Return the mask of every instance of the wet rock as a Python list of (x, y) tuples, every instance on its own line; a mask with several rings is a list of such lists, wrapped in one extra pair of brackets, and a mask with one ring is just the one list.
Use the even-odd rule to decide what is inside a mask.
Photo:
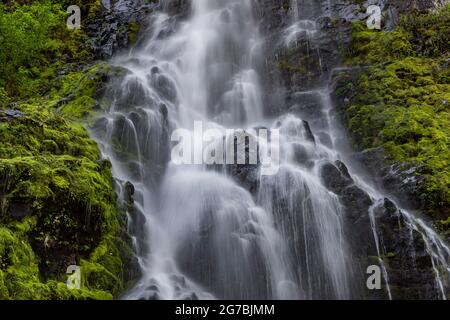
[(241, 183), (242, 186), (248, 190), (253, 194), (255, 194), (259, 185), (260, 167), (259, 165), (227, 165), (227, 172)]
[(33, 214), (34, 210), (31, 205), (30, 203), (17, 202), (13, 202), (9, 204), (9, 208), (11, 216), (15, 219), (20, 220), (24, 218)]
[(409, 224), (402, 213), (391, 200), (386, 198), (374, 210), (377, 225), (381, 226), (377, 230), (379, 240), (382, 245), (381, 249), (388, 273), (392, 293), (394, 299), (440, 299), (440, 294), (439, 290), (435, 285), (435, 274), (432, 262), (425, 245), (422, 235)]
[(341, 200), (343, 204), (347, 209), (346, 211), (347, 215), (351, 221), (355, 222), (362, 218), (364, 218), (368, 216), (369, 209), (373, 202), (369, 195), (364, 191), (360, 188), (354, 185), (351, 185), (343, 190), (341, 194)]
[(424, 178), (414, 174), (419, 168), (407, 164), (397, 163), (390, 160), (386, 157), (386, 151), (382, 148), (377, 148), (375, 149), (371, 149), (355, 154), (354, 158), (362, 164), (376, 180), (381, 187), (394, 198), (399, 201), (403, 207), (411, 209), (425, 209), (426, 205), (420, 197)]
[(133, 196), (135, 192), (135, 188), (133, 184), (131, 182), (127, 181), (125, 184), (124, 189), (124, 200), (128, 203), (132, 204), (134, 200), (133, 201)]
[[(258, 151), (258, 147), (254, 148), (253, 146), (257, 146), (258, 142), (244, 131), (241, 132), (236, 134), (235, 139), (233, 143), (234, 147), (234, 164), (227, 164), (226, 169), (227, 173), (238, 181), (245, 188), (255, 195), (258, 187), (261, 167)], [(244, 162), (243, 165), (239, 163), (241, 157), (239, 150), (244, 150), (245, 154), (243, 158)], [(256, 159), (256, 163), (252, 163), (251, 159)], [(246, 140), (245, 136), (251, 137)], [(249, 142), (252, 138), (253, 143)]]
[(160, 112), (163, 117), (163, 120), (166, 121), (168, 120), (168, 109), (166, 105), (164, 104), (162, 104), (159, 109)]
[(199, 299), (196, 293), (192, 292), (190, 293), (185, 294), (179, 298), (181, 299), (179, 300), (199, 300)]
[(128, 233), (136, 238), (135, 249), (136, 253), (140, 255), (144, 254), (148, 248), (148, 244), (144, 236), (145, 234), (145, 228), (147, 220), (144, 214), (135, 204), (135, 198), (136, 196), (138, 201), (141, 201), (140, 196), (139, 198), (140, 193), (136, 191), (135, 186), (130, 182), (128, 181), (123, 184), (123, 193), (122, 193), (125, 209), (128, 213)]
[(162, 74), (158, 73), (157, 73), (150, 75), (148, 80), (151, 87), (155, 89), (163, 99), (165, 99), (171, 102), (175, 102), (177, 95), (174, 83), (166, 76)]
[(159, 288), (154, 284), (151, 285), (146, 288), (146, 290), (151, 291), (159, 292)]
[(303, 126), (305, 131), (305, 135), (307, 140), (313, 143), (315, 143), (315, 139), (309, 124), (306, 120), (302, 120)]
[(309, 167), (313, 165), (313, 161), (311, 161), (311, 157), (307, 149), (304, 145), (297, 143), (296, 143), (292, 145), (294, 155), (294, 160), (299, 164)]
[(186, 278), (183, 276), (175, 274), (174, 274), (170, 276), (171, 281), (176, 284), (180, 286), (182, 288), (187, 288)]
[(348, 171), (348, 169), (345, 164), (341, 161), (336, 159), (335, 164), (339, 170), (347, 179), (352, 180), (352, 179)]
[(137, 106), (144, 106), (148, 105), (149, 101), (146, 89), (143, 85), (138, 78), (128, 80), (126, 84), (124, 84), (127, 88), (126, 90), (122, 90), (122, 93), (117, 102), (117, 107), (121, 110), (125, 110), (130, 109)]
[(359, 187), (354, 184), (354, 181), (350, 175), (346, 166), (344, 163), (338, 160), (334, 164), (329, 162), (322, 165), (321, 170), (320, 170), (324, 185), (331, 191), (337, 194), (340, 198), (342, 204), (346, 210), (346, 215), (352, 224), (361, 219), (367, 219), (369, 210), (373, 202), (369, 195)]
[(324, 132), (318, 132), (317, 131), (316, 136), (318, 136), (319, 142), (323, 145), (329, 148), (332, 148), (333, 144), (333, 143), (329, 134)]
[(348, 171), (344, 164), (341, 162), (336, 163), (338, 166), (328, 162), (323, 165), (320, 170), (321, 174), (324, 184), (329, 190), (334, 192), (337, 194), (341, 194), (344, 189), (350, 185), (353, 184), (353, 180), (348, 173)]
[(161, 300), (160, 296), (157, 292), (153, 292), (149, 294), (146, 299), (143, 300)]
[(100, 11), (95, 19), (88, 22), (87, 29), (90, 44), (98, 58), (103, 59), (109, 58), (117, 52), (122, 49), (128, 48), (135, 37), (136, 27), (140, 25), (140, 29), (146, 29), (148, 20), (148, 14), (156, 9), (160, 5), (156, 2), (150, 2), (142, 0), (104, 0)]

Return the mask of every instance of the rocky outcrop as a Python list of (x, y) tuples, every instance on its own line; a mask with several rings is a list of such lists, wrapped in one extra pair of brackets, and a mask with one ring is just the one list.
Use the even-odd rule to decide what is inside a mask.
[[(327, 163), (323, 164), (320, 170), (321, 175), (324, 186), (334, 193), (338, 195), (345, 211), (344, 222), (344, 231), (352, 253), (354, 262), (357, 267), (354, 271), (355, 275), (358, 279), (354, 283), (364, 283), (365, 273), (365, 268), (370, 265), (379, 263), (376, 261), (377, 253), (376, 245), (374, 241), (370, 215), (369, 214), (373, 201), (369, 195), (355, 184), (353, 178), (351, 177), (345, 164), (339, 160), (334, 163)], [(362, 286), (356, 290), (362, 296), (369, 299), (387, 299), (386, 291), (373, 292)]]
[(108, 59), (115, 53), (121, 49), (128, 48), (131, 44), (135, 44), (138, 39), (138, 33), (147, 27), (148, 15), (151, 12), (159, 5), (156, 1), (132, 0), (102, 0), (100, 10), (95, 19), (91, 20), (87, 26), (87, 30), (90, 44), (96, 55), (99, 59)]
[(426, 241), (421, 233), (408, 220), (404, 213), (399, 210), (390, 199), (385, 199), (373, 209), (373, 213), (378, 226), (377, 231), (380, 247), (382, 251), (381, 256), (384, 261), (389, 277), (389, 283), (392, 296), (396, 299), (407, 299), (411, 300), (420, 299), (434, 300), (442, 298), (442, 293), (436, 282), (436, 270), (427, 248)]
[[(364, 167), (376, 181), (377, 185), (390, 194), (405, 208), (414, 209), (424, 209), (425, 205), (420, 196), (423, 178), (414, 174), (418, 168), (405, 163), (398, 163), (388, 158), (386, 150), (380, 147), (356, 152), (353, 156), (354, 160), (364, 165)], [(343, 122), (347, 122), (346, 115), (347, 109), (353, 104), (353, 98), (356, 93), (353, 86), (351, 84), (356, 82), (364, 68), (353, 68), (337, 70), (331, 77), (332, 98), (335, 109), (334, 111), (339, 119)]]
[[(362, 289), (361, 293), (365, 298), (374, 299), (389, 299), (387, 285), (392, 299), (442, 299), (442, 291), (436, 283), (436, 271), (433, 255), (430, 251), (430, 245), (424, 235), (426, 233), (418, 224), (414, 224), (408, 214), (400, 210), (391, 200), (386, 198), (376, 204), (367, 193), (355, 185), (345, 165), (337, 160), (336, 164), (326, 163), (321, 167), (321, 175), (325, 186), (340, 197), (340, 201), (345, 209), (345, 227), (346, 237), (352, 249), (355, 263), (363, 268), (372, 264), (380, 265), (379, 257), (382, 260), (388, 275), (387, 283), (385, 278), (383, 283), (385, 290), (381, 291), (373, 291)], [(355, 269), (355, 276), (360, 277), (360, 281), (364, 281), (364, 269), (359, 272)], [(376, 238), (372, 237), (375, 232)]]

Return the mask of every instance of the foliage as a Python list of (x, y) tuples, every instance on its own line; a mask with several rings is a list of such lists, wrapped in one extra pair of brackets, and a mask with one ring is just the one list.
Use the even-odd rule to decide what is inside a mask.
[[(11, 1), (7, 4), (0, 3), (0, 57), (0, 93), (5, 92), (11, 97), (27, 98), (47, 91), (50, 87), (59, 70), (68, 63), (90, 58), (91, 54), (85, 46), (87, 36), (82, 29), (69, 31), (66, 26), (67, 15), (65, 2), (48, 0), (30, 2), (24, 1)], [(100, 1), (75, 1), (92, 14)]]
[[(24, 104), (17, 108), (23, 113), (20, 117), (0, 122), (0, 177), (2, 184), (0, 219), (0, 288), (1, 298), (25, 299), (70, 298), (110, 298), (123, 290), (123, 259), (127, 259), (127, 245), (118, 235), (125, 227), (124, 217), (117, 208), (109, 162), (101, 160), (98, 148), (81, 125), (68, 122), (44, 107), (32, 104)], [(65, 282), (65, 270), (69, 264), (81, 264), (83, 275), (83, 291), (68, 291), (59, 281)]]
[(346, 120), (356, 145), (361, 149), (383, 146), (388, 152), (392, 159), (406, 163), (417, 168), (416, 174), (424, 179), (421, 196), (428, 205), (429, 213), (437, 217), (450, 217), (450, 84), (449, 80), (450, 42), (450, 5), (438, 12), (426, 14), (415, 13), (405, 18), (393, 32), (371, 31), (359, 24), (354, 25), (352, 44), (346, 61), (350, 65), (368, 65), (357, 81), (349, 82), (345, 88), (341, 88), (339, 94), (350, 98), (350, 105), (346, 112)]
[[(133, 255), (126, 229), (126, 217), (117, 204), (109, 162), (102, 159), (97, 146), (81, 123), (86, 123), (97, 113), (107, 108), (111, 102), (106, 94), (109, 80), (125, 76), (125, 70), (103, 63), (95, 63), (87, 32), (89, 23), (98, 18), (101, 0), (45, 0), (39, 1), (11, 0), (0, 3), (0, 149), (0, 299), (110, 299), (126, 288), (129, 276), (124, 276), (124, 266), (132, 263)], [(66, 286), (66, 267), (71, 264), (82, 265), (82, 290), (68, 290)], [(81, 8), (82, 26), (81, 30), (69, 30), (66, 25), (67, 13), (65, 8), (75, 4)], [(131, 42), (136, 41), (140, 26), (135, 22), (129, 25)], [(13, 110), (22, 112), (15, 116), (7, 115)]]

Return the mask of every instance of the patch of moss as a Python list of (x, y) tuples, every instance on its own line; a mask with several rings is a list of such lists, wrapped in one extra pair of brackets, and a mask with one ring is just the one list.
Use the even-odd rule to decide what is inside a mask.
[(68, 75), (61, 77), (60, 81), (54, 86), (47, 104), (51, 108), (55, 109), (58, 114), (66, 119), (81, 121), (87, 121), (93, 118), (96, 113), (106, 111), (113, 101), (112, 91), (108, 89), (112, 86), (114, 81), (119, 81), (122, 77), (126, 75), (127, 71), (120, 67), (113, 66), (104, 62), (99, 62), (82, 71), (69, 73)]
[(345, 115), (347, 124), (358, 150), (383, 146), (392, 159), (417, 168), (415, 174), (423, 178), (421, 196), (427, 205), (426, 211), (438, 218), (450, 217), (450, 85), (449, 81), (450, 39), (450, 5), (438, 12), (426, 14), (414, 14), (405, 18), (394, 32), (371, 31), (359, 23), (354, 26), (352, 45), (347, 58), (348, 65), (367, 65), (357, 81), (349, 81), (345, 87), (339, 88), (337, 94), (344, 96), (350, 101)]
[[(85, 26), (94, 18), (101, 5), (101, 0), (91, 1), (84, 0), (70, 1), (44, 0), (40, 1), (26, 1), (12, 0), (5, 3), (0, 3), (0, 57), (0, 92), (4, 91), (12, 98), (29, 98), (45, 93), (51, 88), (59, 70), (63, 68), (70, 69), (93, 59), (92, 51), (88, 45), (88, 37)], [(82, 11), (82, 28), (78, 30), (69, 30), (66, 25), (68, 15), (65, 9), (74, 4), (79, 5)]]
[[(23, 299), (57, 299), (111, 298), (124, 288), (124, 262), (132, 252), (121, 236), (125, 227), (125, 218), (118, 208), (112, 180), (110, 163), (101, 159), (99, 149), (82, 125), (69, 122), (45, 107), (32, 104), (25, 104), (17, 106), (23, 115), (0, 123), (0, 183), (0, 271), (0, 298)], [(65, 282), (67, 265), (77, 264), (82, 267), (83, 288), (79, 292), (66, 289)]]
[(138, 35), (141, 28), (140, 24), (136, 22), (131, 22), (128, 27), (129, 31), (129, 35), (128, 35), (130, 43), (132, 44), (136, 43), (138, 39)]
[[(89, 44), (86, 26), (98, 16), (101, 0), (27, 1), (13, 0), (0, 4), (0, 42), (3, 49), (0, 54), (0, 158), (0, 299), (111, 299), (126, 287), (130, 272), (124, 277), (125, 265), (130, 266), (133, 256), (126, 230), (126, 216), (118, 206), (111, 174), (111, 164), (101, 159), (100, 151), (82, 124), (88, 122), (96, 113), (109, 107), (112, 97), (107, 94), (109, 82), (124, 75), (125, 70), (103, 63), (93, 64), (93, 54)], [(81, 265), (82, 290), (69, 290), (66, 285), (66, 267), (73, 264)], [(77, 4), (81, 8), (82, 26), (81, 30), (69, 30), (66, 26), (66, 7)], [(15, 117), (8, 117), (2, 109), (13, 109), (22, 113)], [(133, 25), (131, 29), (137, 36), (138, 26)]]

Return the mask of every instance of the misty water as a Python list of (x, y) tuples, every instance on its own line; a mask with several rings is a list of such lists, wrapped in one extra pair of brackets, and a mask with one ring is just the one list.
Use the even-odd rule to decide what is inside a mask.
[[(345, 211), (338, 196), (325, 187), (321, 174), (323, 165), (330, 163), (345, 163), (356, 185), (369, 194), (374, 203), (369, 212), (373, 233), (370, 237), (380, 258), (384, 253), (382, 240), (377, 237), (376, 211), (385, 197), (352, 163), (340, 141), (343, 134), (332, 112), (332, 105), (327, 81), (314, 88), (297, 92), (298, 97), (319, 99), (321, 108), (319, 119), (309, 119), (308, 114), (288, 113), (269, 118), (261, 82), (266, 58), (263, 51), (264, 37), (260, 33), (253, 0), (192, 0), (188, 17), (178, 21), (162, 10), (149, 16), (151, 26), (142, 43), (128, 54), (116, 57), (112, 63), (128, 70), (127, 76), (113, 90), (114, 102), (93, 132), (102, 149), (104, 156), (110, 159), (120, 195), (124, 197), (131, 183), (134, 187), (134, 206), (129, 215), (129, 224), (142, 275), (135, 287), (124, 294), (125, 299), (350, 299), (366, 297), (365, 266), (356, 258), (345, 232)], [(171, 161), (171, 133), (181, 128), (194, 133), (194, 121), (201, 121), (204, 129), (243, 129), (260, 128), (277, 129), (280, 134), (278, 171), (272, 175), (262, 175), (258, 166), (241, 168), (236, 166), (180, 165)], [(450, 250), (427, 224), (406, 210), (397, 210), (409, 227), (421, 234), (435, 269), (436, 287), (444, 298), (449, 288)], [(289, 47), (300, 37), (313, 41), (319, 32), (315, 19), (317, 13), (304, 4), (309, 1), (293, 1), (292, 24), (287, 27), (282, 41)], [(383, 272), (384, 298), (390, 298), (389, 275), (379, 258)], [(243, 169), (246, 174), (245, 180), (235, 176)]]

